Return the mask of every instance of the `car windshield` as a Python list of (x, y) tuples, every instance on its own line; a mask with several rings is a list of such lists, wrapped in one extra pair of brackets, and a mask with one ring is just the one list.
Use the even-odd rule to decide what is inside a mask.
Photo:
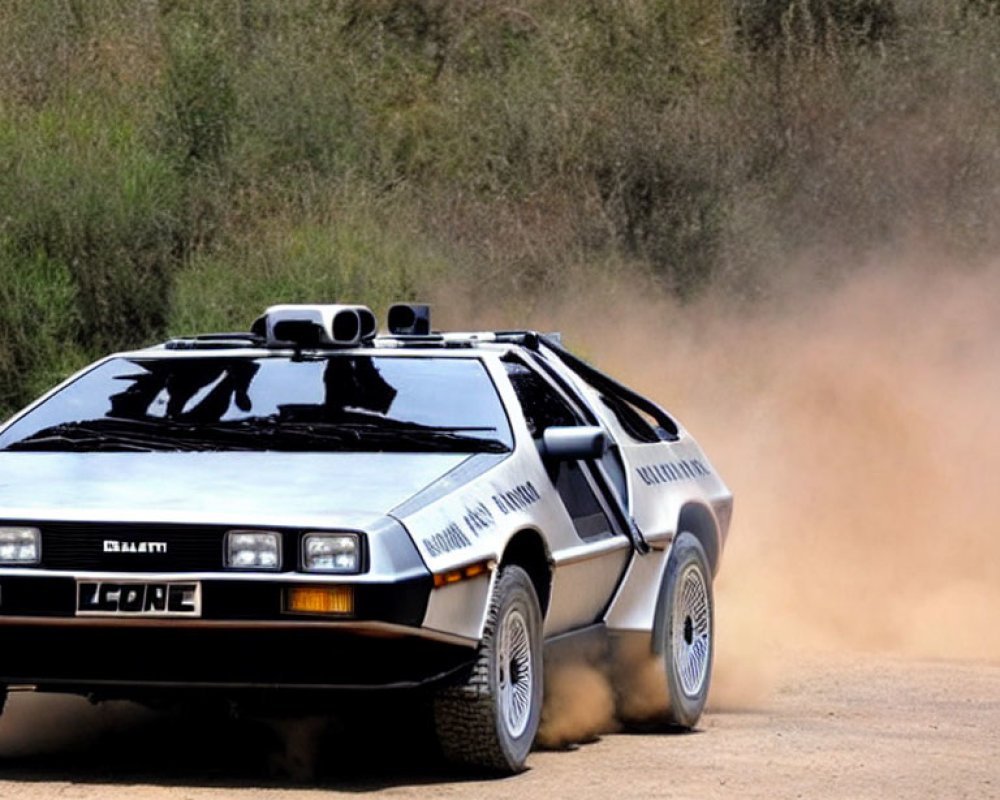
[(226, 450), (508, 452), (512, 445), (511, 431), (501, 401), (482, 361), (474, 358), (361, 356), (354, 354), (332, 354), (319, 357), (139, 357), (110, 359), (80, 377), (11, 425), (0, 437), (0, 451), (222, 451)]

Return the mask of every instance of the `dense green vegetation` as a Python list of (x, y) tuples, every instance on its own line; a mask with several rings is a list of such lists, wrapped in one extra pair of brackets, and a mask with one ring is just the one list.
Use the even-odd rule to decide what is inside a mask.
[(503, 4), (472, 0), (4, 0), (0, 15), (0, 410), (8, 411), (96, 353), (190, 330), (244, 327), (269, 302), (344, 299), (377, 306), (459, 280), (506, 302), (549, 294), (580, 274), (641, 275), (684, 299), (713, 284), (748, 298), (763, 295), (800, 252), (833, 280), (861, 255), (908, 237), (923, 237), (942, 253), (966, 256), (996, 248), (1000, 234), (1000, 4), (995, 0), (520, 0)]

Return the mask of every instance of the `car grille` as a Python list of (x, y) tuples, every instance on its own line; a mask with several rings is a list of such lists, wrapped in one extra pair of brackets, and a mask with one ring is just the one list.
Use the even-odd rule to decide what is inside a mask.
[[(42, 567), (52, 569), (145, 572), (218, 570), (222, 567), (224, 530), (206, 527), (172, 525), (47, 523), (42, 525)], [(107, 542), (117, 543), (118, 551), (106, 551), (116, 545)], [(133, 547), (147, 552), (131, 552)]]

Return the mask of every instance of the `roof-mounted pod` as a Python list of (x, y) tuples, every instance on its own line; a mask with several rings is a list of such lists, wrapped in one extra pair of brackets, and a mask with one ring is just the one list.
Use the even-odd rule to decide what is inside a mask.
[(255, 321), (252, 327), (253, 333), (263, 336), (268, 347), (291, 346), (302, 348), (354, 347), (373, 338), (377, 331), (377, 321), (373, 312), (365, 306), (355, 305), (325, 305), (278, 305), (269, 307), (262, 316)]
[(431, 335), (430, 306), (423, 304), (397, 303), (390, 307), (387, 320), (387, 326), (391, 334), (397, 336), (426, 336)]

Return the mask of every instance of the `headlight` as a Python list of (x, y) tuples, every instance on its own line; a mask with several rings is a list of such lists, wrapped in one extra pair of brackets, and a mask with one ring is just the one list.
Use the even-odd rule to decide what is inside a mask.
[(41, 535), (39, 529), (30, 527), (0, 527), (0, 564), (12, 565), (25, 564), (36, 564), (40, 562), (41, 542)]
[(353, 533), (307, 533), (303, 538), (303, 567), (305, 571), (339, 573), (355, 573), (360, 571), (360, 537)]
[(276, 532), (235, 530), (227, 532), (226, 543), (226, 566), (235, 569), (250, 569), (279, 570), (281, 565), (280, 534)]

